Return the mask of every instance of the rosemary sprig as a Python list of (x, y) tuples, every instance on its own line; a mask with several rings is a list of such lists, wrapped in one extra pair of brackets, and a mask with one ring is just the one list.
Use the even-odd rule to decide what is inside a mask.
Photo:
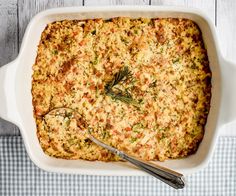
[(115, 87), (116, 85), (126, 81), (131, 77), (131, 74), (127, 66), (123, 66), (125, 67), (120, 70), (120, 71), (115, 74), (111, 81), (108, 82), (105, 86), (105, 91), (106, 95), (110, 96), (112, 99), (119, 100), (125, 103), (134, 105), (134, 106), (138, 107), (139, 105), (139, 103), (135, 100), (132, 97), (132, 96), (126, 88), (125, 91), (120, 90), (122, 89), (116, 88), (115, 92), (113, 89), (114, 85)]
[(121, 93), (115, 93), (114, 91), (110, 91), (106, 93), (107, 95), (116, 100), (119, 100), (125, 103), (134, 105), (134, 106), (138, 107), (139, 105), (139, 103), (135, 100), (131, 97), (133, 96), (128, 96)]
[(108, 82), (105, 86), (105, 88), (106, 92), (110, 91), (113, 87), (119, 83), (128, 79), (131, 74), (130, 75), (130, 71), (129, 71), (127, 66), (125, 66), (125, 67), (115, 74), (112, 80)]

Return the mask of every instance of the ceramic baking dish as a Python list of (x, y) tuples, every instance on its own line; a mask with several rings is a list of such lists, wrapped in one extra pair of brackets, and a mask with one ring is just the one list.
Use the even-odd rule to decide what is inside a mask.
[(36, 133), (36, 125), (33, 116), (33, 111), (31, 89), (31, 84), (32, 66), (36, 58), (37, 48), (41, 34), (47, 24), (54, 21), (69, 19), (83, 19), (102, 18), (107, 19), (120, 16), (128, 16), (133, 18), (144, 17), (154, 18), (156, 17), (163, 18), (161, 17), (187, 18), (196, 22), (201, 29), (208, 54), (212, 73), (212, 95), (210, 112), (207, 121), (205, 134), (197, 152), (195, 154), (183, 159), (175, 160), (168, 160), (159, 164), (187, 174), (193, 173), (205, 167), (211, 158), (218, 134), (221, 127), (225, 124), (232, 121), (236, 118), (236, 92), (234, 86), (236, 83), (236, 65), (228, 61), (223, 58), (217, 41), (215, 28), (207, 16), (198, 10), (184, 8), (172, 7), (140, 6), (138, 7), (132, 6), (126, 7), (80, 7), (60, 8), (48, 10), (40, 13), (33, 18), (29, 24), (25, 33), (18, 57), (12, 62), (0, 68), (0, 116), (5, 119), (16, 124), (20, 130), (29, 156), (34, 163), (39, 167), (47, 171), (78, 174), (107, 175), (147, 175), (125, 162), (104, 162), (96, 161), (92, 162), (83, 160), (63, 160), (50, 157), (43, 152), (40, 146)]

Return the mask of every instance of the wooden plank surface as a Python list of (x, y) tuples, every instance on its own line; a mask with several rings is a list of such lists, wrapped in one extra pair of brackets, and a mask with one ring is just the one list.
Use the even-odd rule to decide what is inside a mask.
[(84, 5), (87, 6), (99, 6), (116, 5), (149, 5), (149, 0), (84, 0)]
[(0, 66), (6, 64), (16, 58), (18, 51), (18, 35), (17, 14), (17, 0), (1, 0), (0, 3)]
[(208, 16), (212, 21), (215, 25), (216, 13), (215, 7), (216, 5), (216, 0), (189, 0), (189, 1), (187, 0), (186, 2), (186, 6), (189, 7), (193, 8), (197, 8), (199, 9), (207, 15), (208, 15)]
[(182, 6), (186, 7), (197, 8), (204, 12), (206, 14), (210, 17), (213, 23), (215, 23), (215, 17), (216, 13), (215, 10), (216, 0), (151, 0), (151, 5), (160, 5), (177, 6)]
[(50, 8), (60, 7), (67, 6), (80, 6), (83, 4), (83, 0), (18, 0), (18, 7), (19, 13), (18, 17), (19, 25), (19, 44), (20, 46), (25, 30), (25, 29), (31, 18), (39, 12)]
[(185, 6), (186, 3), (185, 0), (151, 0), (151, 5), (161, 5), (176, 6)]
[[(17, 13), (17, 0), (1, 0), (0, 3), (0, 66), (2, 66), (6, 64), (15, 59), (18, 53), (18, 34)], [(17, 135), (19, 134), (18, 130), (16, 126), (8, 122), (7, 122), (0, 118), (0, 135)]]
[(235, 62), (236, 62), (236, 38), (235, 40), (236, 34), (236, 1), (234, 0), (217, 0), (217, 20), (216, 18), (217, 24), (217, 29), (219, 37), (220, 42), (220, 46), (222, 50), (223, 54), (226, 58)]

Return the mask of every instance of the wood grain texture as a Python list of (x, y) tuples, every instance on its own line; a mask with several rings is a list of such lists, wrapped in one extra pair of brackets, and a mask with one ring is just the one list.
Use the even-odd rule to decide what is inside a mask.
[[(0, 66), (2, 66), (6, 64), (15, 59), (18, 53), (18, 34), (17, 13), (17, 0), (0, 0)], [(19, 135), (19, 131), (17, 127), (13, 124), (6, 121), (0, 118), (0, 135)]]
[(17, 15), (17, 0), (1, 0), (0, 3), (0, 54), (0, 66), (6, 64), (16, 58), (18, 51), (18, 36)]
[(217, 0), (217, 29), (219, 37), (220, 45), (221, 48), (224, 56), (228, 59), (236, 62), (236, 54), (235, 56), (236, 50), (236, 41), (235, 37), (236, 33), (236, 1), (234, 0)]
[(99, 6), (116, 5), (149, 5), (149, 0), (84, 0), (84, 5), (87, 6)]
[(206, 14), (210, 17), (213, 23), (215, 23), (215, 0), (151, 0), (151, 5), (160, 5), (177, 6), (182, 6), (186, 7), (197, 8), (204, 12)]
[(19, 25), (19, 44), (20, 44), (25, 31), (25, 29), (31, 18), (39, 12), (50, 8), (60, 7), (67, 6), (81, 6), (83, 2), (83, 0), (40, 0), (18, 0), (18, 7), (19, 13), (18, 17)]
[(186, 6), (189, 7), (193, 8), (197, 8), (199, 9), (207, 15), (208, 15), (208, 16), (212, 21), (215, 25), (215, 19), (216, 13), (215, 8), (216, 4), (216, 0), (187, 0), (186, 2)]
[(184, 0), (151, 0), (151, 5), (161, 5), (176, 6), (182, 6), (186, 5), (186, 1)]

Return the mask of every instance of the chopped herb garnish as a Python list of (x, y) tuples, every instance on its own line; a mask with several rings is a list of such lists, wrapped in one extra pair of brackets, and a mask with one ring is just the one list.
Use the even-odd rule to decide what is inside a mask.
[(140, 129), (141, 130), (145, 127), (140, 123), (138, 123), (134, 125), (133, 124), (132, 131), (136, 133), (140, 133)]
[(134, 34), (138, 34), (138, 30), (136, 29), (134, 29)]
[(55, 55), (59, 54), (58, 53), (58, 50), (53, 50), (52, 54), (53, 53)]
[(173, 65), (174, 64), (180, 61), (180, 58), (175, 58), (177, 59), (172, 60)]
[(66, 117), (65, 120), (65, 125), (68, 127), (69, 126), (71, 122), (70, 118)]
[(91, 63), (94, 65), (98, 64), (98, 56), (96, 55), (93, 62)]
[(93, 65), (99, 64), (98, 63), (98, 59), (96, 57), (93, 63)]
[(129, 40), (124, 39), (126, 38), (121, 37), (121, 41), (126, 44), (130, 43), (127, 41)]
[(160, 49), (161, 54), (162, 53), (163, 53), (164, 50), (162, 46)]
[(142, 99), (138, 99), (138, 103), (140, 104), (143, 103), (144, 100)]
[(156, 82), (157, 84), (157, 80), (156, 80), (151, 83), (149, 85), (150, 88), (156, 87), (157, 86)]
[(133, 143), (138, 139), (135, 137), (131, 137), (130, 142)]
[(105, 87), (107, 91), (111, 90), (111, 88), (118, 84), (119, 83), (120, 83), (126, 80), (130, 77), (130, 71), (129, 71), (127, 66), (123, 66), (125, 67), (122, 69), (114, 75), (113, 79), (107, 83)]
[(113, 88), (114, 86), (128, 80), (131, 76), (130, 71), (129, 71), (127, 66), (125, 66), (125, 67), (115, 74), (111, 81), (108, 82), (105, 86), (105, 94), (109, 96), (115, 100), (119, 100), (128, 104), (131, 104), (137, 107), (139, 106), (139, 103), (135, 100), (132, 97), (131, 93), (126, 88), (123, 92), (121, 89), (117, 88), (116, 88), (114, 92)]
[(191, 69), (197, 69), (197, 66), (195, 62), (194, 61), (191, 65)]
[(110, 133), (105, 130), (103, 130), (101, 134), (102, 135), (102, 139), (104, 139), (110, 136), (109, 134)]
[(90, 33), (93, 35), (97, 34), (96, 33), (96, 30), (94, 30)]

